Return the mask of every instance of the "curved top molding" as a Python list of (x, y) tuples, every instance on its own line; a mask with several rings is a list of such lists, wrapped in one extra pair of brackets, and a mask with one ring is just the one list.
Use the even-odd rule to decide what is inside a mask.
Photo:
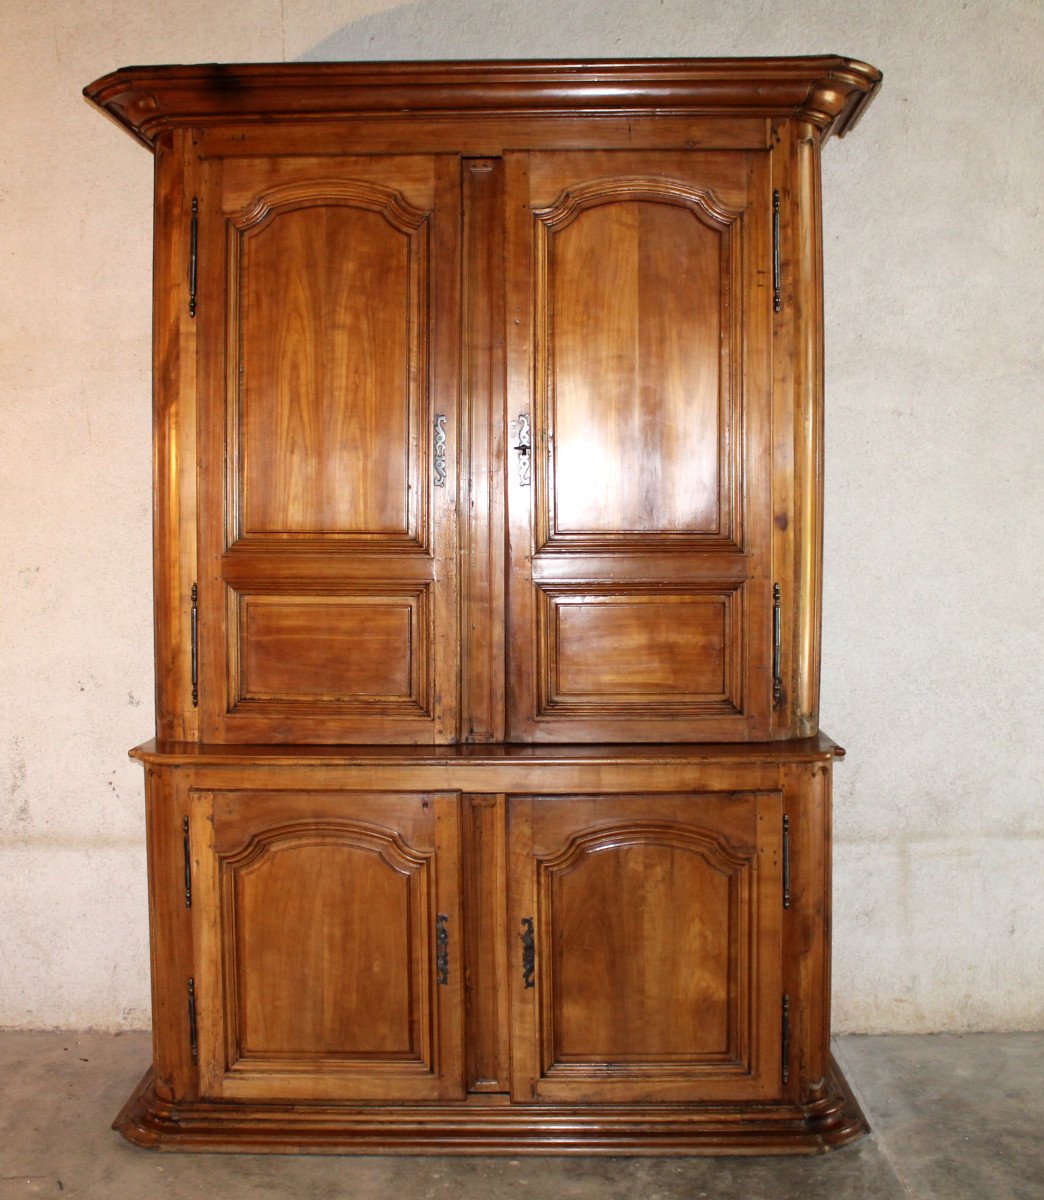
[(878, 87), (882, 74), (867, 64), (837, 56), (785, 58), (479, 62), (292, 63), (125, 67), (85, 87), (84, 94), (151, 149), (162, 131), (175, 126), (206, 126), (247, 119), (302, 122), (364, 116), (508, 116), (569, 114), (793, 117), (810, 121), (822, 130), (824, 138), (850, 130)]

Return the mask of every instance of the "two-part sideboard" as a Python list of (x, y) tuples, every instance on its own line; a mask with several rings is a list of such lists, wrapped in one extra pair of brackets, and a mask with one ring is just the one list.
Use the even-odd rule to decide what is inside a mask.
[(831, 770), (838, 748), (818, 731), (822, 476), (821, 145), (853, 125), (881, 79), (869, 65), (828, 57), (580, 62), (331, 63), (127, 68), (96, 81), (85, 92), (155, 154), (154, 414), (157, 738), (133, 752), (146, 769), (155, 1063), (116, 1123), (131, 1141), (173, 1149), (457, 1153), (810, 1153), (852, 1140), (866, 1125), (829, 1053)]

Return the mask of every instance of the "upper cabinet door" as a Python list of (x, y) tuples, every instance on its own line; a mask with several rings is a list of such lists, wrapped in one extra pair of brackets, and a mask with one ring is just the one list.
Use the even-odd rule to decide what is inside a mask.
[(771, 202), (766, 155), (733, 152), (515, 153), (507, 160), (508, 501), (509, 521), (508, 728), (511, 739), (546, 741), (661, 741), (755, 739), (768, 736), (772, 696), (772, 593), (770, 573)]
[(459, 324), (459, 170), (456, 158), (407, 157), (232, 159), (207, 164), (199, 205), (197, 318), (200, 398), (200, 698), (203, 740), (217, 742), (437, 742), (455, 739), (457, 718), (456, 457)]

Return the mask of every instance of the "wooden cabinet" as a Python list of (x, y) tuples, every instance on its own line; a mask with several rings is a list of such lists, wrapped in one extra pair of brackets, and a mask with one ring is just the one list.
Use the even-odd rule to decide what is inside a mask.
[(812, 1152), (853, 1139), (866, 1125), (829, 1055), (829, 837), (832, 743), (818, 732), (822, 386), (818, 151), (851, 126), (881, 78), (865, 63), (824, 58), (588, 63), (304, 64), (131, 68), (97, 80), (86, 92), (156, 154), (155, 391), (157, 739), (133, 752), (146, 764), (155, 1044), (154, 1066), (116, 1122), (131, 1140), (180, 1148), (432, 1152)]

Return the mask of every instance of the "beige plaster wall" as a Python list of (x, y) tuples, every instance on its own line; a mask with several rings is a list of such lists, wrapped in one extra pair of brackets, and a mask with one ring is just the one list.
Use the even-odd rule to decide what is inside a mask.
[(3, 565), (0, 691), (0, 1025), (139, 1027), (149, 1022), (141, 774), (124, 753), (151, 734), (149, 395), (150, 156), (80, 100), (82, 85), (122, 63), (344, 58), (697, 55), (843, 52), (882, 67), (886, 85), (859, 130), (825, 155), (828, 425), (823, 727), (850, 750), (837, 787), (835, 1027), (845, 1030), (1011, 1029), (1044, 1025), (1041, 769), (1041, 264), (1040, 68), (1044, 11), (1037, 1), (839, 0), (493, 2), (489, 0), (180, 0), (40, 0), (32, 5), (3, 0), (0, 146), (0, 555)]

